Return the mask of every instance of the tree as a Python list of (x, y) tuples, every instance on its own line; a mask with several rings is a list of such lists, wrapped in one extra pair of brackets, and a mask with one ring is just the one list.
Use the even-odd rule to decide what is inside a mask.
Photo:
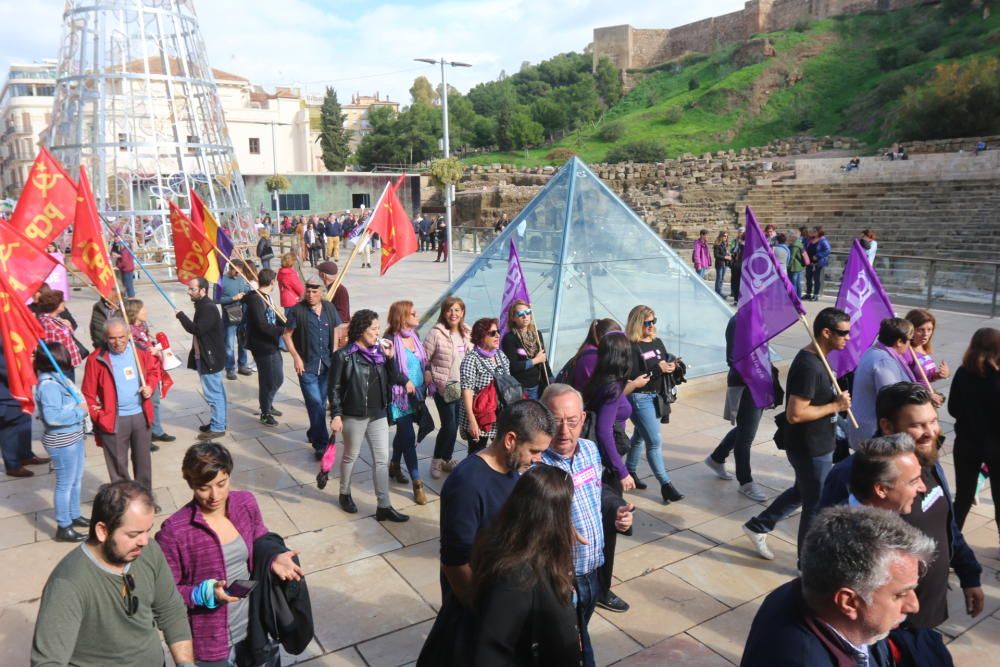
[(408, 158), (408, 148), (401, 145), (398, 139), (399, 126), (398, 115), (391, 107), (377, 106), (370, 109), (368, 116), (370, 129), (369, 133), (363, 136), (355, 155), (355, 159), (360, 165), (370, 168), (376, 164), (400, 164), (406, 162)]
[(607, 109), (618, 102), (622, 95), (622, 84), (619, 71), (608, 57), (601, 57), (598, 62), (594, 75), (597, 87), (597, 91)]
[(512, 115), (509, 130), (512, 147), (519, 149), (542, 143), (544, 139), (544, 128), (532, 119), (529, 108), (522, 105), (517, 108)]
[(1000, 117), (995, 112), (1000, 106), (1000, 62), (994, 58), (978, 58), (965, 63), (946, 63), (937, 65), (929, 81), (920, 87), (908, 87), (900, 102), (897, 118), (897, 128), (901, 139), (908, 140), (991, 135), (1000, 131)]
[(327, 87), (320, 113), (320, 142), (323, 163), (328, 171), (341, 171), (345, 169), (350, 155), (349, 143), (351, 132), (344, 127), (346, 115), (342, 113), (341, 107), (338, 101), (336, 91), (331, 87)]
[(555, 133), (564, 130), (568, 123), (566, 111), (554, 100), (550, 98), (542, 98), (535, 101), (532, 107), (532, 118), (541, 125), (548, 137), (549, 141), (555, 141)]
[(413, 104), (424, 104), (432, 107), (437, 99), (437, 94), (428, 79), (424, 76), (418, 76), (409, 90)]

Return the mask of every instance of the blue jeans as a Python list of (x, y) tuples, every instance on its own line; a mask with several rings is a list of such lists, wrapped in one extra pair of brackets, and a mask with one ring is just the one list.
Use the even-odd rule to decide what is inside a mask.
[(643, 448), (646, 452), (647, 460), (654, 475), (661, 485), (669, 482), (670, 478), (664, 465), (662, 454), (662, 441), (660, 433), (660, 421), (656, 414), (656, 395), (651, 393), (637, 393), (631, 394), (628, 398), (633, 410), (631, 419), (635, 427), (626, 461), (626, 465), (629, 471), (635, 472), (639, 463)]
[(325, 366), (319, 374), (308, 372), (302, 373), (299, 377), (301, 390), (309, 418), (310, 425), (307, 432), (307, 436), (314, 449), (319, 452), (324, 452), (329, 440), (329, 434), (326, 416), (326, 408), (328, 389), (329, 368)]
[(816, 297), (820, 296), (822, 289), (822, 284), (823, 272), (825, 267), (821, 267), (815, 264), (806, 267), (806, 292), (807, 296), (812, 296)]
[(391, 463), (398, 464), (404, 457), (406, 466), (412, 480), (416, 481), (420, 479), (420, 475), (416, 450), (416, 438), (414, 430), (414, 413), (400, 417), (395, 424), (396, 431), (392, 444)]
[(712, 460), (719, 464), (723, 464), (731, 451), (734, 455), (736, 466), (736, 476), (738, 481), (741, 485), (753, 482), (750, 464), (750, 449), (757, 432), (762, 415), (763, 410), (757, 407), (748, 389), (744, 387), (737, 414), (735, 427), (729, 431), (711, 455)]
[(452, 458), (457, 437), (458, 411), (461, 401), (457, 400), (451, 403), (446, 403), (440, 394), (435, 393), (434, 401), (438, 411), (440, 423), (435, 443), (433, 458), (447, 461)]
[(788, 274), (798, 297), (802, 298), (802, 271), (794, 272)]
[(222, 370), (215, 373), (198, 373), (202, 389), (211, 411), (210, 426), (211, 431), (219, 433), (227, 431), (227, 396), (224, 384)]
[(122, 280), (124, 285), (126, 296), (129, 298), (135, 298), (134, 277), (134, 272), (130, 271), (121, 271)]
[(55, 472), (54, 514), (59, 528), (66, 528), (71, 526), (73, 520), (81, 516), (80, 503), (80, 493), (84, 467), (85, 450), (83, 437), (73, 444), (61, 447), (45, 448), (52, 461), (52, 466)]
[(583, 651), (583, 667), (595, 667), (595, 658), (592, 644), (589, 634), (588, 625), (596, 606), (596, 602), (601, 593), (601, 587), (597, 569), (585, 575), (576, 575), (574, 585), (577, 594), (576, 613)]
[(718, 295), (723, 296), (723, 291), (724, 278), (726, 271), (726, 266), (721, 266), (716, 268), (715, 283), (715, 290)]
[(160, 417), (161, 385), (157, 383), (157, 386), (153, 388), (153, 392), (151, 398), (153, 405), (154, 416), (151, 428), (151, 434), (154, 436), (161, 436), (165, 434), (165, 431), (162, 425)]
[(817, 511), (825, 480), (832, 466), (832, 452), (817, 457), (786, 450), (786, 455), (795, 473), (795, 481), (793, 486), (782, 493), (760, 514), (754, 517), (746, 524), (749, 529), (757, 533), (767, 533), (773, 530), (777, 522), (790, 516), (798, 507), (802, 506), (802, 514), (800, 518), (797, 541), (797, 549), (801, 550), (804, 538), (811, 522)]
[(523, 388), (523, 394), (526, 399), (538, 400), (539, 396), (539, 391), (540, 387), (541, 386), (537, 385), (533, 387), (527, 387)]
[(247, 351), (243, 346), (238, 344), (237, 333), (237, 329), (238, 325), (232, 324), (227, 324), (225, 332), (226, 352), (226, 358), (225, 367), (227, 372), (235, 370), (237, 366), (237, 355), (238, 357), (238, 368), (245, 368), (248, 364), (248, 358)]
[(707, 271), (707, 267), (702, 267), (704, 268), (696, 269), (697, 276), (698, 274), (699, 278), (704, 279), (706, 275)]

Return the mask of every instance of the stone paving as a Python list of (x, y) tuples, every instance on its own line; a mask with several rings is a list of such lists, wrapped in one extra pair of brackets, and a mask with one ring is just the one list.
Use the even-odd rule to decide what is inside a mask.
[[(336, 504), (336, 480), (321, 492), (315, 482), (316, 464), (304, 436), (307, 419), (290, 361), (285, 359), (286, 380), (276, 403), (284, 413), (277, 428), (262, 427), (256, 419), (256, 377), (225, 383), (230, 401), (229, 432), (223, 441), (236, 458), (233, 486), (254, 491), (269, 529), (284, 535), (290, 547), (300, 550), (313, 603), (317, 635), (304, 654), (283, 661), (319, 667), (408, 665), (415, 660), (440, 602), (438, 579), (438, 492), (443, 481), (428, 478), (433, 436), (426, 438), (418, 449), (430, 503), (416, 507), (410, 487), (393, 483), (392, 504), (412, 517), (407, 524), (376, 523), (369, 454), (363, 451), (352, 490), (361, 512), (348, 516)], [(796, 516), (780, 525), (770, 542), (777, 556), (772, 562), (757, 558), (739, 526), (762, 507), (737, 493), (736, 481), (719, 481), (701, 462), (730, 427), (721, 417), (725, 376), (717, 375), (683, 385), (669, 425), (663, 427), (665, 461), (675, 484), (687, 495), (685, 501), (663, 506), (654, 487), (629, 495), (637, 507), (635, 536), (619, 539), (615, 591), (633, 605), (624, 615), (598, 611), (590, 625), (599, 665), (738, 665), (746, 633), (763, 596), (795, 575)], [(0, 559), (8, 573), (8, 583), (0, 589), (0, 665), (26, 665), (40, 592), (51, 569), (72, 546), (53, 542), (52, 492), (54, 477), (35, 466), (36, 476), (25, 480), (0, 475)], [(976, 619), (967, 618), (954, 576), (949, 621), (944, 627), (957, 665), (990, 664), (1000, 649), (1000, 544), (988, 492), (968, 519), (965, 534), (983, 562), (986, 611)], [(177, 383), (164, 403), (163, 422), (178, 439), (153, 455), (155, 495), (162, 509), (157, 523), (192, 498), (179, 473), (182, 456), (208, 414), (194, 373), (181, 368), (172, 373)], [(370, 307), (384, 314), (391, 300), (410, 297), (422, 313), (447, 285), (444, 264), (433, 264), (430, 252), (409, 257), (380, 279), (376, 270), (355, 270), (348, 279), (353, 308)], [(791, 483), (791, 468), (770, 440), (774, 428), (766, 415), (752, 453), (754, 478), (775, 495)], [(982, 326), (1000, 326), (997, 321), (962, 314), (938, 313), (937, 354), (956, 368), (972, 331)], [(178, 354), (185, 359), (191, 341), (147, 280), (137, 281), (139, 296), (147, 302), (154, 331), (166, 330)], [(88, 438), (83, 496), (90, 499), (107, 475), (101, 452)], [(799, 326), (778, 338), (776, 348), (787, 362), (807, 339)], [(85, 332), (93, 299), (84, 291), (73, 292), (70, 307)], [(190, 314), (191, 306), (180, 284), (167, 283), (167, 291)], [(455, 258), (458, 272), (469, 262), (469, 255)], [(942, 413), (945, 430), (951, 432), (950, 418)], [(945, 456), (945, 469), (952, 475), (950, 456)], [(826, 304), (806, 304), (812, 313)]]

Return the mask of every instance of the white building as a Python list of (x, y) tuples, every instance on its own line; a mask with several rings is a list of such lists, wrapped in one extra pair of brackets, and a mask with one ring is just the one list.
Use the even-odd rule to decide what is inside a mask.
[(50, 124), (56, 74), (57, 60), (44, 60), (36, 63), (11, 65), (6, 79), (0, 92), (0, 171), (0, 193), (4, 197), (17, 197), (26, 180), (38, 149), (39, 134)]

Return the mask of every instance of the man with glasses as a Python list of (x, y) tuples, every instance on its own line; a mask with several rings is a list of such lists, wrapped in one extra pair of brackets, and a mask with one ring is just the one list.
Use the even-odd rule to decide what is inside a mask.
[(188, 295), (196, 307), (193, 320), (178, 309), (175, 313), (183, 328), (194, 336), (187, 367), (197, 371), (205, 398), (210, 407), (210, 422), (199, 427), (199, 440), (211, 440), (224, 436), (227, 428), (227, 396), (223, 380), (223, 373), (226, 361), (225, 329), (218, 306), (208, 295), (209, 283), (204, 277), (195, 277), (188, 283)]
[(771, 560), (775, 556), (766, 543), (767, 536), (779, 521), (787, 517), (798, 508), (802, 507), (796, 548), (800, 551), (810, 523), (818, 508), (824, 481), (833, 465), (832, 457), (835, 446), (835, 423), (838, 413), (851, 408), (851, 397), (847, 391), (838, 393), (820, 355), (844, 348), (850, 336), (850, 318), (844, 311), (834, 308), (825, 308), (818, 313), (813, 323), (814, 343), (800, 350), (792, 362), (787, 378), (787, 398), (783, 439), (787, 457), (795, 473), (794, 485), (782, 493), (762, 512), (743, 525), (743, 530), (761, 557)]
[(32, 667), (72, 665), (79, 667), (141, 667), (164, 664), (160, 631), (177, 667), (194, 667), (194, 653), (186, 607), (175, 585), (173, 575), (158, 544), (150, 538), (156, 507), (151, 491), (135, 481), (121, 481), (103, 485), (94, 500), (88, 540), (70, 551), (53, 570), (45, 585), (35, 626), (31, 657)]
[(288, 312), (283, 339), (292, 358), (310, 421), (307, 437), (313, 449), (316, 460), (321, 459), (329, 440), (329, 434), (325, 412), (328, 391), (329, 371), (336, 345), (336, 328), (342, 321), (334, 304), (323, 299), (325, 289), (319, 277), (309, 277), (306, 281), (303, 299)]
[(632, 527), (634, 505), (618, 503), (613, 509), (604, 507), (605, 499), (602, 481), (603, 467), (597, 445), (593, 442), (580, 437), (585, 419), (583, 399), (579, 392), (569, 385), (554, 382), (546, 388), (542, 395), (542, 401), (555, 418), (557, 429), (549, 447), (542, 455), (542, 462), (565, 470), (573, 479), (574, 493), (572, 504), (572, 518), (578, 537), (574, 550), (574, 565), (577, 620), (582, 642), (584, 667), (595, 667), (595, 656), (588, 630), (588, 623), (593, 614), (599, 597), (605, 594), (610, 583), (610, 567), (606, 572), (604, 582), (600, 571), (606, 559), (613, 556), (614, 543), (607, 549), (602, 511), (613, 517), (615, 532), (628, 533)]

